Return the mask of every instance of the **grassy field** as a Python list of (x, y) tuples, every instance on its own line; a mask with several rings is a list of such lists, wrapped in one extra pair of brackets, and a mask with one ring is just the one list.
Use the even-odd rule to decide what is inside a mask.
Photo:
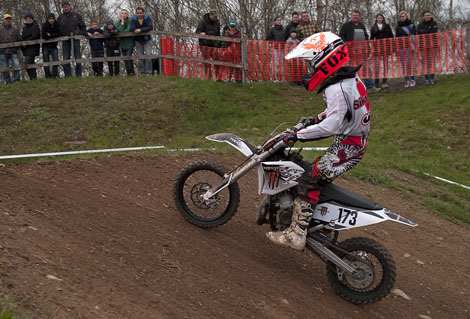
[[(203, 147), (215, 147), (222, 151), (230, 151), (228, 146), (211, 143), (203, 139), (205, 135), (220, 132), (229, 132), (240, 136), (257, 146), (280, 122), (297, 121), (301, 116), (312, 115), (323, 111), (324, 104), (321, 96), (287, 84), (263, 83), (241, 84), (145, 76), (140, 77), (89, 78), (83, 79), (41, 80), (0, 87), (0, 155), (95, 149), (102, 148), (160, 145), (172, 148)], [(368, 152), (359, 166), (344, 176), (360, 179), (398, 189), (410, 199), (418, 198), (421, 205), (430, 211), (463, 225), (470, 225), (470, 190), (436, 180), (426, 174), (432, 174), (470, 187), (469, 141), (470, 127), (470, 74), (441, 76), (437, 85), (371, 95), (372, 125)], [(304, 146), (327, 146), (332, 140), (328, 139)], [(319, 153), (311, 153), (307, 157), (312, 158)]]

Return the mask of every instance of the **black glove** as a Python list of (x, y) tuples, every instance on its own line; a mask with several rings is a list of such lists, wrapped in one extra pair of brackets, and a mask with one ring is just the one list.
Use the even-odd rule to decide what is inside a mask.
[(283, 139), (282, 139), (284, 143), (286, 143), (289, 147), (293, 146), (298, 139), (297, 134), (288, 132), (284, 134)]

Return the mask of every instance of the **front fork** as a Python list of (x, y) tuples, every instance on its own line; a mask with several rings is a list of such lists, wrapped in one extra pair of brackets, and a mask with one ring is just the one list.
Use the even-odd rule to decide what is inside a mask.
[(230, 173), (226, 174), (222, 180), (218, 184), (214, 186), (208, 191), (204, 195), (202, 200), (207, 201), (213, 196), (225, 188), (234, 183), (243, 176), (260, 163), (266, 160), (280, 149), (287, 146), (283, 141), (279, 141), (270, 148), (260, 154), (253, 154), (249, 160), (234, 170)]

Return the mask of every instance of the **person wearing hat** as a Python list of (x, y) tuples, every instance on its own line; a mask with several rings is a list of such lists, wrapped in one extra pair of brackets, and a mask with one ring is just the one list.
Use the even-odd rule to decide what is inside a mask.
[[(47, 16), (46, 22), (42, 26), (42, 38), (45, 40), (50, 40), (59, 37), (61, 33), (60, 27), (57, 21), (56, 21), (54, 13), (50, 12)], [(53, 61), (58, 61), (58, 53), (57, 42), (42, 43), (43, 61), (46, 63), (50, 61), (50, 57)], [(53, 65), (51, 73), (51, 66), (44, 66), (44, 69), (46, 78), (58, 78), (58, 65)]]
[[(229, 54), (230, 59), (228, 62), (240, 64), (241, 51), (241, 47), (240, 43), (227, 42), (227, 47)], [(233, 20), (229, 20), (227, 27), (228, 27), (227, 31), (223, 33), (225, 37), (236, 38), (241, 38), (241, 33), (239, 29), (238, 30), (238, 25), (237, 21), (232, 19)], [(237, 82), (242, 81), (241, 73), (241, 69), (237, 68), (228, 68), (228, 77), (230, 81), (231, 76)]]
[[(3, 17), (4, 23), (0, 27), (0, 44), (10, 43), (20, 41), (21, 39), (18, 29), (11, 24), (12, 16), (9, 14), (4, 14)], [(8, 47), (6, 48), (0, 48), (0, 62), (2, 67), (7, 68), (9, 67), (9, 62), (10, 60), (13, 67), (19, 66), (18, 47)], [(10, 71), (3, 71), (3, 78), (6, 84), (11, 83)], [(19, 82), (20, 78), (20, 70), (13, 70), (13, 83)]]
[[(24, 18), (25, 22), (22, 32), (22, 41), (28, 41), (40, 39), (41, 32), (38, 23), (34, 20), (34, 16), (30, 13), (27, 13)], [(40, 43), (24, 46), (23, 45), (22, 50), (24, 58), (24, 65), (31, 65), (35, 64), (35, 59), (40, 53)], [(37, 73), (36, 68), (27, 68), (26, 70), (30, 80), (34, 80), (37, 79)]]
[[(63, 13), (59, 15), (57, 21), (60, 26), (62, 36), (78, 35), (82, 35), (87, 36), (86, 25), (82, 17), (78, 12), (72, 11), (69, 1), (63, 1), (62, 4)], [(70, 59), (72, 53), (75, 59), (81, 59), (80, 43), (79, 39), (73, 38), (73, 53), (72, 50), (72, 44), (71, 40), (62, 41), (63, 57), (64, 61)], [(64, 64), (63, 66), (65, 75), (66, 77), (71, 76), (71, 68), (70, 64)], [(75, 74), (77, 77), (81, 77), (82, 73), (81, 63), (76, 63)]]
[[(120, 48), (120, 41), (116, 36), (119, 32), (115, 26), (113, 20), (109, 19), (105, 22), (104, 34), (106, 53), (107, 57), (113, 57), (121, 55)], [(120, 67), (120, 61), (108, 61), (109, 76), (119, 75)]]
[[(298, 59), (293, 59), (285, 63), (287, 63), (288, 72), (288, 76), (290, 79), (294, 78), (292, 84), (293, 86), (297, 85), (301, 86), (302, 82), (295, 79), (300, 79), (300, 73), (303, 73), (304, 71), (303, 67), (300, 66)], [(287, 30), (286, 30), (289, 36), (286, 42), (286, 47), (285, 52), (289, 52), (295, 48), (300, 42), (298, 38), (296, 27), (292, 26)]]
[[(216, 36), (220, 36), (220, 22), (218, 18), (218, 11), (214, 9), (211, 9), (208, 14), (207, 12), (200, 21), (196, 29), (196, 33), (202, 35)], [(207, 60), (215, 60), (215, 52), (209, 48), (217, 46), (217, 41), (199, 38), (199, 45), (202, 46), (201, 49), (203, 58)], [(205, 64), (205, 78), (212, 78), (211, 65), (209, 64)], [(219, 67), (215, 64), (215, 72), (217, 77), (219, 71)]]

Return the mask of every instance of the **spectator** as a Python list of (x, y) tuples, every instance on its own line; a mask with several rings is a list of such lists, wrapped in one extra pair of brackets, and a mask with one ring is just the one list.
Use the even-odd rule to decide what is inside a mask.
[[(204, 15), (202, 19), (199, 23), (196, 29), (196, 34), (215, 36), (220, 36), (220, 22), (218, 18), (218, 11), (212, 8), (209, 12)], [(212, 54), (210, 47), (216, 47), (217, 42), (213, 40), (203, 39), (199, 39), (199, 44), (201, 48), (202, 55), (205, 60), (215, 59), (214, 53)], [(211, 68), (211, 64), (205, 64), (205, 74), (206, 78), (212, 78)], [(217, 76), (219, 72), (219, 67), (215, 64), (215, 72)]]
[[(218, 11), (212, 8), (209, 12), (205, 14), (203, 18), (199, 23), (196, 29), (196, 34), (215, 36), (220, 36), (220, 22), (218, 18)], [(216, 41), (212, 40), (204, 39), (199, 39), (199, 45), (203, 46), (212, 47), (216, 47)]]
[[(42, 26), (42, 37), (44, 40), (48, 40), (59, 37), (61, 33), (60, 27), (58, 23), (55, 19), (55, 15), (52, 12), (47, 15), (47, 20)], [(57, 42), (51, 42), (42, 44), (43, 56), (43, 62), (49, 62), (51, 56), (53, 61), (58, 61), (58, 53)], [(52, 74), (50, 66), (45, 66), (44, 69), (46, 78), (58, 78), (58, 65), (54, 65), (52, 68)]]
[(279, 42), (277, 43), (273, 43), (273, 59), (272, 70), (274, 75), (274, 79), (279, 80), (284, 80), (284, 64), (285, 48), (285, 44), (284, 29), (282, 25), (282, 21), (280, 16), (276, 16), (274, 20), (274, 25), (270, 29), (267, 35), (267, 40), (272, 41)]
[[(25, 24), (22, 31), (22, 41), (27, 41), (40, 39), (41, 35), (40, 29), (38, 23), (34, 20), (34, 16), (30, 13), (27, 13), (24, 18), (25, 18)], [(23, 46), (22, 49), (24, 60), (25, 65), (30, 65), (35, 64), (35, 59), (40, 53), (40, 44), (38, 44)], [(37, 79), (37, 73), (36, 68), (27, 68), (26, 70), (31, 81)]]
[(282, 25), (282, 21), (280, 16), (277, 16), (274, 21), (274, 25), (272, 26), (268, 32), (266, 40), (271, 41), (276, 41), (283, 42), (285, 41), (284, 32), (285, 34), (284, 29)]
[[(224, 61), (239, 64), (241, 63), (240, 59), (241, 55), (241, 44), (232, 42), (226, 42), (227, 49), (223, 54), (225, 54)], [(241, 38), (241, 31), (237, 28), (238, 24), (236, 20), (229, 20), (228, 26), (224, 30), (224, 36), (231, 38)], [(231, 80), (232, 76), (236, 82), (242, 81), (241, 69), (237, 68), (228, 68), (228, 80)]]
[[(139, 6), (136, 10), (136, 14), (133, 18), (131, 22), (131, 26), (130, 31), (137, 34), (147, 32), (153, 30), (153, 23), (150, 17), (144, 13), (144, 9)], [(152, 37), (149, 35), (145, 35), (143, 36), (137, 36), (134, 38), (137, 52), (137, 55), (152, 55)], [(139, 68), (140, 74), (145, 74), (152, 75), (152, 59), (139, 59)]]
[(288, 43), (292, 43), (292, 49), (296, 46), (301, 42), (298, 38), (297, 36), (297, 32), (295, 28), (291, 28), (289, 31), (289, 36), (286, 42)]
[[(62, 4), (63, 13), (58, 17), (57, 22), (59, 23), (62, 35), (64, 36), (77, 35), (82, 35), (87, 36), (86, 30), (86, 26), (82, 17), (79, 13), (72, 11), (69, 1), (63, 1)], [(81, 58), (80, 45), (80, 39), (73, 39), (73, 53), (72, 50), (72, 40), (62, 41), (63, 57), (64, 61), (70, 59), (72, 54), (76, 60)], [(75, 72), (75, 76), (80, 77), (82, 76), (82, 72), (81, 63), (76, 63)], [(70, 64), (64, 64), (63, 66), (65, 75), (66, 77), (71, 76), (71, 68)]]
[(297, 31), (297, 35), (300, 41), (302, 41), (306, 38), (315, 33), (321, 32), (319, 28), (315, 22), (310, 20), (308, 13), (304, 11), (304, 12), (301, 13), (301, 20), (299, 24), (296, 28)]
[[(104, 38), (95, 38), (95, 36), (103, 35), (103, 30), (99, 28), (97, 20), (91, 20), (91, 27), (87, 30), (87, 34), (88, 34), (91, 53), (92, 58), (104, 58)], [(92, 68), (95, 76), (103, 76), (103, 62), (92, 62)]]
[[(421, 50), (422, 62), (424, 66), (425, 72), (426, 85), (434, 85), (434, 57), (437, 52), (436, 48), (438, 47), (438, 40), (436, 35), (430, 35), (425, 37), (423, 49)], [(425, 11), (423, 14), (423, 20), (418, 26), (417, 30), (417, 34), (432, 34), (438, 32), (438, 27), (437, 23), (433, 20), (431, 12)]]
[[(387, 83), (388, 67), (388, 57), (392, 55), (392, 50), (391, 45), (387, 45), (386, 41), (378, 41), (373, 44), (373, 51), (375, 66), (375, 73), (376, 77), (375, 82), (375, 87), (379, 88), (379, 72), (381, 64), (380, 62), (384, 62), (383, 63), (384, 72), (382, 82), (382, 88), (384, 89), (390, 87)], [(385, 18), (382, 13), (377, 14), (375, 22), (371, 29), (371, 40), (378, 40), (395, 37), (389, 24), (387, 24)]]
[[(117, 23), (117, 28), (119, 32), (130, 32), (131, 22), (128, 16), (128, 10), (122, 9), (120, 13), (120, 18)], [(121, 51), (123, 56), (132, 56), (134, 45), (134, 37), (121, 37), (120, 40)], [(133, 60), (125, 60), (124, 62), (125, 64), (127, 75), (134, 75), (134, 67)]]
[[(290, 75), (289, 80), (293, 80), (292, 85), (297, 85), (301, 86), (302, 82), (297, 80), (300, 78), (301, 74), (301, 65), (298, 59), (292, 59), (287, 62), (288, 63)], [(295, 27), (291, 27), (289, 31), (289, 37), (286, 42), (286, 52), (288, 52), (294, 49), (301, 41), (298, 39), (297, 34)]]
[[(20, 34), (17, 28), (12, 26), (11, 21), (13, 17), (9, 14), (3, 14), (4, 23), (0, 28), (0, 43), (2, 44), (20, 41), (21, 39)], [(18, 47), (9, 47), (7, 48), (0, 48), (0, 62), (3, 68), (9, 68), (9, 61), (11, 61), (13, 67), (19, 66)], [(6, 84), (10, 84), (11, 82), (10, 71), (3, 71), (3, 78)], [(13, 83), (19, 82), (20, 78), (20, 70), (13, 70)]]
[(299, 16), (300, 15), (296, 12), (293, 12), (292, 15), (292, 21), (286, 26), (285, 31), (284, 37), (285, 41), (290, 37), (290, 30), (295, 29), (298, 27), (300, 21)]
[[(352, 63), (356, 65), (363, 64), (368, 65), (367, 61), (369, 54), (370, 48), (368, 44), (364, 40), (369, 40), (369, 37), (365, 27), (360, 21), (360, 10), (354, 9), (351, 14), (351, 20), (342, 25), (340, 32), (340, 36), (345, 42), (349, 42), (364, 41), (359, 44), (353, 43), (348, 43), (350, 59)], [(374, 88), (374, 80), (368, 78), (363, 80), (366, 87), (369, 92), (373, 92), (380, 91), (380, 88)], [(370, 70), (367, 66), (366, 69), (367, 76), (371, 75), (370, 74)]]
[[(106, 52), (107, 57), (113, 57), (121, 55), (120, 50), (120, 43), (119, 38), (115, 37), (119, 32), (118, 29), (114, 25), (114, 21), (110, 19), (106, 21), (104, 33)], [(108, 67), (110, 76), (119, 75), (120, 67), (120, 61), (108, 61)]]
[(399, 19), (398, 24), (396, 28), (396, 37), (405, 37), (403, 40), (398, 40), (399, 54), (400, 59), (405, 79), (405, 88), (414, 87), (416, 84), (414, 77), (412, 74), (413, 69), (411, 61), (411, 57), (415, 48), (415, 40), (412, 35), (416, 35), (416, 29), (415, 25), (411, 22), (409, 14), (405, 11), (401, 11), (399, 14)]
[[(220, 36), (220, 22), (218, 19), (218, 10), (212, 9), (207, 13), (205, 14), (203, 18), (199, 23), (196, 29), (196, 33), (203, 35)], [(203, 58), (207, 60), (215, 59), (215, 56), (211, 52), (210, 47), (216, 47), (216, 41), (212, 40), (203, 39), (199, 39), (199, 43), (202, 47), (201, 48)], [(205, 64), (205, 73), (207, 78), (212, 77), (210, 64)], [(216, 64), (215, 67), (215, 73), (218, 74), (219, 68)]]

